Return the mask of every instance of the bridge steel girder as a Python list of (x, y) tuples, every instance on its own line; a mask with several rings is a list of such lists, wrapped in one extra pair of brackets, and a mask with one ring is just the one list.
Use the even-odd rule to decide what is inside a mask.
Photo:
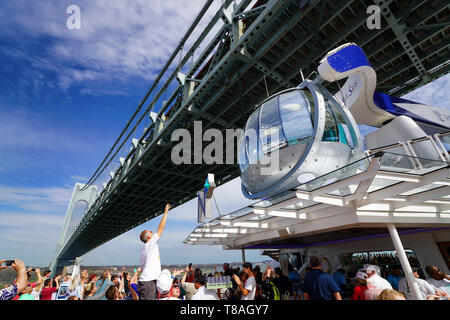
[[(229, 25), (223, 22), (223, 12), (219, 10), (181, 62), (186, 63), (191, 57), (200, 43), (204, 49), (188, 69), (185, 77), (197, 81), (194, 90), (186, 95), (186, 86), (177, 85), (164, 106), (158, 112), (158, 118), (166, 117), (160, 131), (154, 125), (147, 128), (139, 140), (138, 147), (130, 152), (112, 180), (108, 184), (74, 232), (61, 252), (61, 259), (70, 260), (87, 252), (123, 233), (161, 214), (166, 200), (172, 200), (173, 208), (193, 198), (203, 185), (203, 180), (207, 173), (215, 173), (218, 186), (238, 176), (239, 171), (236, 165), (188, 165), (176, 166), (171, 161), (171, 148), (176, 142), (171, 141), (171, 133), (177, 128), (182, 127), (192, 132), (195, 119), (203, 122), (203, 130), (214, 126), (224, 133), (226, 128), (242, 128), (253, 107), (266, 97), (264, 74), (271, 93), (301, 82), (299, 67), (308, 77), (308, 71), (315, 70), (321, 58), (330, 50), (346, 42), (355, 42), (362, 47), (375, 68), (379, 78), (378, 87), (388, 87), (398, 94), (406, 93), (424, 84), (418, 72), (388, 21), (383, 17), (381, 29), (368, 30), (365, 23), (368, 16), (363, 14), (372, 1), (366, 0), (329, 1), (323, 0), (272, 0), (259, 2), (265, 8), (252, 11), (252, 15), (243, 19), (245, 27), (239, 38), (221, 46), (221, 53), (217, 49), (226, 28), (231, 28), (230, 35), (236, 35), (236, 23), (243, 15), (251, 1), (247, 0), (242, 2), (232, 16), (234, 22)], [(448, 42), (450, 30), (443, 22), (448, 21), (450, 15), (447, 0), (420, 0), (412, 2), (407, 0), (386, 0), (386, 4), (395, 22), (404, 27), (403, 32), (424, 68), (429, 81), (449, 72), (450, 51)], [(170, 81), (178, 74), (176, 69), (147, 107), (151, 109), (168, 89)], [(203, 45), (203, 39), (217, 23), (221, 24), (207, 45)], [(216, 60), (209, 70), (201, 71), (211, 57)], [(312, 18), (322, 15), (323, 23), (315, 26)], [(422, 24), (434, 25), (432, 29), (413, 29)], [(328, 88), (333, 91), (337, 90), (337, 84), (328, 84)], [(232, 0), (225, 0), (225, 7), (231, 4)], [(317, 46), (311, 43), (314, 33)], [(312, 57), (310, 65), (306, 65), (308, 57)]]

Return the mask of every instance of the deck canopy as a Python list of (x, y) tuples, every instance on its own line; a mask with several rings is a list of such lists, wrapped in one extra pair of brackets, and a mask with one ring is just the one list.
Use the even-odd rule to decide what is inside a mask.
[(260, 249), (297, 247), (323, 244), (332, 241), (347, 241), (351, 239), (386, 235), (386, 224), (394, 223), (401, 232), (417, 232), (437, 228), (450, 228), (450, 159), (440, 160), (425, 159), (381, 151), (374, 153), (366, 152), (367, 156), (360, 160), (303, 184), (272, 198), (264, 199), (230, 214), (224, 215), (196, 227), (183, 243), (195, 245), (222, 245), (224, 249), (236, 249), (249, 248)]

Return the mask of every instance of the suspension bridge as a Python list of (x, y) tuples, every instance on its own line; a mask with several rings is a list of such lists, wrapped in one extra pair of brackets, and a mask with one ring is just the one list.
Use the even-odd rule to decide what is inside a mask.
[[(171, 141), (172, 132), (179, 127), (194, 132), (194, 121), (202, 121), (203, 129), (215, 128), (224, 133), (226, 129), (243, 127), (253, 108), (270, 93), (297, 86), (302, 80), (301, 72), (308, 77), (313, 77), (321, 58), (329, 51), (344, 43), (352, 42), (361, 46), (379, 76), (377, 89), (399, 97), (448, 73), (450, 69), (449, 5), (447, 0), (342, 0), (302, 0), (224, 1), (218, 10), (213, 9), (214, 0), (207, 0), (172, 53), (121, 133), (87, 183), (76, 185), (51, 266), (53, 268), (73, 264), (75, 259), (162, 213), (165, 202), (176, 207), (194, 198), (203, 185), (207, 173), (214, 173), (218, 186), (239, 176), (238, 165), (222, 164), (189, 164), (175, 165), (171, 160), (171, 150), (176, 142)], [(85, 201), (88, 205), (82, 218), (72, 231), (67, 227), (77, 201)], [(374, 4), (380, 8), (380, 28), (368, 29), (366, 8)], [(326, 86), (332, 92), (339, 90), (339, 83), (331, 83)]]

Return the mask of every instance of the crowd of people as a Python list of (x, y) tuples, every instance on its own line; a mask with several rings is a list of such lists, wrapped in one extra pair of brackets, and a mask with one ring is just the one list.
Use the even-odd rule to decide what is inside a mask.
[[(0, 270), (10, 267), (16, 271), (17, 275), (13, 283), (0, 291), (0, 300), (182, 300), (284, 300), (288, 299), (307, 300), (413, 300), (414, 296), (405, 277), (401, 276), (402, 271), (400, 267), (393, 268), (391, 274), (384, 279), (380, 274), (380, 268), (375, 265), (366, 265), (357, 272), (350, 287), (347, 281), (344, 268), (340, 265), (332, 275), (322, 270), (322, 260), (315, 256), (310, 257), (308, 266), (304, 271), (295, 269), (292, 265), (288, 265), (288, 275), (284, 275), (280, 267), (273, 268), (267, 264), (263, 273), (258, 265), (254, 267), (247, 261), (241, 267), (233, 268), (227, 263), (223, 263), (223, 271), (207, 274), (190, 264), (183, 270), (161, 270), (158, 242), (164, 230), (170, 205), (165, 206), (163, 217), (155, 234), (149, 230), (142, 231), (140, 238), (144, 245), (141, 255), (140, 267), (132, 273), (123, 268), (119, 274), (112, 274), (109, 269), (100, 274), (89, 274), (87, 270), (71, 275), (53, 275), (51, 270), (45, 270), (42, 275), (40, 269), (27, 269), (22, 260), (0, 260)], [(450, 295), (450, 277), (434, 266), (427, 266), (425, 270), (430, 275), (428, 280), (420, 279), (417, 268), (412, 271), (423, 299), (430, 300), (447, 299)], [(231, 284), (220, 288), (208, 289), (208, 280), (215, 277), (229, 277)], [(31, 273), (36, 273), (37, 282), (30, 282)]]
[[(143, 271), (140, 267), (132, 274), (123, 267), (119, 274), (112, 275), (109, 269), (98, 275), (94, 274), (89, 275), (87, 269), (73, 277), (68, 275), (63, 276), (59, 275), (53, 276), (50, 270), (45, 270), (42, 275), (39, 269), (27, 269), (22, 261), (14, 260), (10, 267), (17, 271), (17, 276), (13, 284), (0, 291), (0, 300), (164, 300), (284, 300), (288, 299), (321, 300), (415, 300), (406, 280), (396, 268), (386, 279), (380, 277), (378, 266), (367, 265), (355, 275), (352, 296), (345, 297), (347, 282), (342, 280), (343, 270), (339, 269), (332, 275), (322, 270), (320, 258), (312, 256), (302, 278), (298, 271), (289, 266), (289, 276), (284, 275), (279, 267), (274, 269), (268, 265), (263, 273), (258, 266), (252, 267), (252, 263), (246, 262), (241, 267), (231, 268), (228, 263), (223, 263), (223, 271), (216, 271), (209, 274), (203, 273), (201, 269), (189, 265), (183, 270), (162, 270), (156, 278), (154, 292), (150, 292), (142, 287), (138, 280)], [(447, 298), (450, 293), (450, 277), (434, 266), (427, 266), (426, 271), (431, 278), (427, 280), (420, 279), (417, 270), (413, 270), (424, 300), (437, 300)], [(232, 280), (232, 287), (212, 290), (207, 288), (208, 278), (230, 276)], [(37, 282), (28, 282), (33, 272), (37, 277)], [(7, 260), (0, 260), (1, 265)], [(0, 270), (7, 267), (0, 265)], [(152, 297), (147, 296), (154, 293)]]
[[(357, 272), (353, 282), (353, 289), (351, 294), (348, 298), (351, 300), (414, 300), (416, 299), (405, 276), (402, 276), (402, 270), (400, 266), (395, 266), (391, 268), (391, 272), (385, 279), (380, 274), (380, 270), (379, 266), (367, 264)], [(420, 279), (418, 268), (412, 268), (414, 279), (419, 289), (422, 300), (447, 300), (450, 295), (450, 276), (445, 274), (435, 266), (427, 266), (426, 271), (430, 277), (428, 280)], [(330, 286), (330, 291), (334, 291), (333, 294), (341, 293), (346, 291), (347, 282), (335, 281), (336, 287)], [(338, 278), (342, 279), (342, 276), (345, 272), (344, 268), (338, 267), (336, 272), (333, 274), (333, 278)], [(318, 262), (311, 260), (311, 265)], [(336, 295), (336, 299), (342, 299)], [(324, 295), (323, 299), (328, 300)]]

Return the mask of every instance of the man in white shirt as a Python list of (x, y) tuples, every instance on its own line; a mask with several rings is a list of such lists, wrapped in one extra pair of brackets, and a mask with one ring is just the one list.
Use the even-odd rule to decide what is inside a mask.
[(450, 276), (443, 273), (438, 267), (434, 266), (426, 266), (426, 271), (430, 277), (427, 281), (430, 284), (436, 289), (443, 292), (448, 296), (450, 296)]
[(206, 281), (204, 276), (200, 274), (195, 277), (195, 281), (194, 284), (197, 291), (192, 297), (191, 300), (219, 300), (219, 299), (216, 293), (212, 290), (207, 290), (206, 287)]
[(392, 290), (393, 289), (390, 283), (385, 279), (378, 275), (378, 270), (380, 269), (376, 266), (374, 265), (370, 265), (366, 268), (365, 272), (368, 276), (367, 280), (367, 287), (372, 286), (376, 287), (381, 291), (388, 289)]
[(252, 264), (247, 262), (243, 264), (243, 270), (246, 274), (248, 278), (246, 279), (244, 286), (241, 281), (237, 275), (233, 275), (233, 278), (237, 284), (240, 291), (241, 291), (242, 295), (241, 300), (254, 300), (256, 292), (256, 281), (252, 271)]
[[(418, 270), (414, 268), (413, 269), (413, 273), (415, 280), (417, 283), (421, 292), (423, 300), (425, 300), (429, 299), (430, 295), (434, 296), (436, 294), (436, 290), (426, 281), (422, 279), (419, 278)], [(402, 277), (399, 281), (398, 289), (399, 291), (404, 293), (406, 297), (407, 300), (415, 300), (414, 296), (413, 295), (412, 290), (409, 286), (408, 281), (407, 283), (406, 277)]]
[(161, 267), (158, 244), (157, 245), (165, 226), (168, 212), (170, 208), (170, 204), (166, 204), (163, 216), (155, 235), (151, 230), (143, 230), (140, 235), (140, 240), (145, 244), (141, 254), (140, 264), (142, 269), (142, 273), (138, 281), (138, 289), (140, 300), (156, 300), (156, 281), (161, 273)]

